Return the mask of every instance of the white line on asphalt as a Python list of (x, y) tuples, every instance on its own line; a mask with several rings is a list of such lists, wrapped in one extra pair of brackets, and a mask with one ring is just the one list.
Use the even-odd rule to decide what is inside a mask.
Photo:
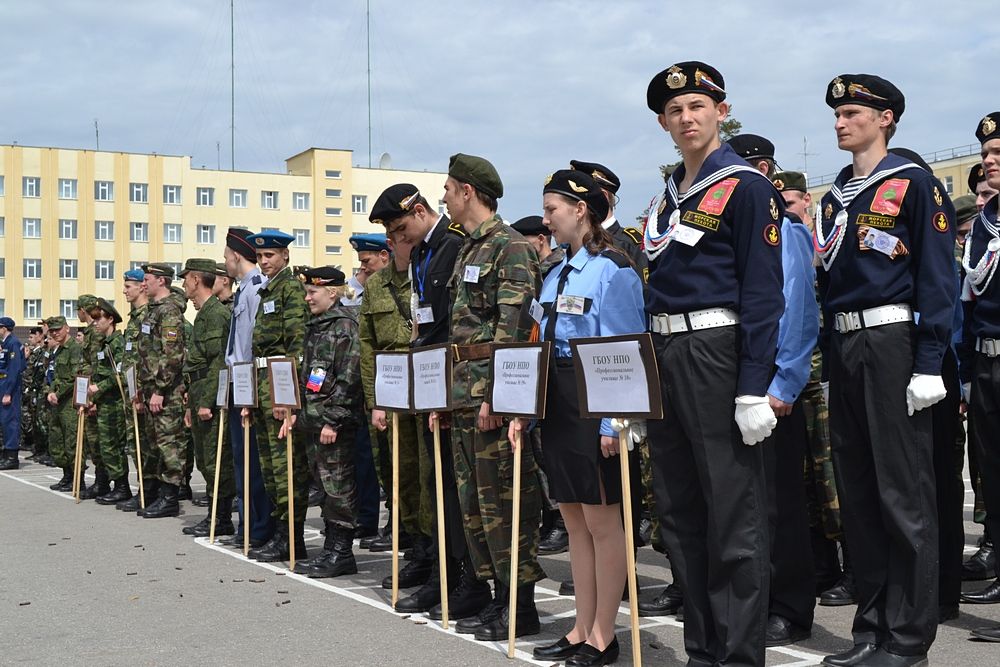
[[(69, 500), (74, 500), (73, 496), (64, 492), (55, 491), (44, 486), (6, 472), (0, 472), (0, 475), (21, 483), (31, 486), (52, 494), (58, 497)], [(59, 480), (59, 478), (52, 478), (54, 479)]]

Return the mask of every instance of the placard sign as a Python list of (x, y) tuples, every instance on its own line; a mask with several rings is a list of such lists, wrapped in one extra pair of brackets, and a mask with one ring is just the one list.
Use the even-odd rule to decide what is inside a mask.
[(135, 365), (128, 367), (125, 372), (126, 381), (129, 399), (134, 401), (137, 395), (136, 372)]
[(446, 344), (414, 348), (410, 353), (412, 385), (412, 407), (415, 412), (446, 411), (450, 408), (452, 347)]
[(255, 368), (252, 362), (233, 364), (231, 369), (233, 384), (233, 403), (234, 407), (257, 407), (257, 402)]
[(273, 405), (277, 407), (284, 407), (298, 410), (301, 406), (295, 360), (291, 358), (280, 358), (278, 359), (268, 359), (269, 384), (271, 388)]
[(570, 341), (577, 379), (580, 413), (581, 418), (622, 417), (662, 419), (662, 408), (657, 367), (650, 334), (645, 333), (621, 336), (576, 339)]
[(90, 383), (90, 376), (76, 376), (74, 386), (74, 407), (85, 407), (88, 402), (88, 390)]
[(535, 343), (520, 343), (498, 344), (494, 346), (491, 356), (490, 400), (491, 412), (496, 415), (535, 418), (544, 418), (551, 342), (537, 342)]
[(218, 384), (216, 399), (216, 406), (224, 409), (228, 407), (229, 372), (228, 368), (219, 369)]
[(388, 411), (407, 411), (411, 410), (410, 379), (410, 364), (408, 352), (376, 352), (375, 356), (375, 391), (374, 404), (377, 409)]

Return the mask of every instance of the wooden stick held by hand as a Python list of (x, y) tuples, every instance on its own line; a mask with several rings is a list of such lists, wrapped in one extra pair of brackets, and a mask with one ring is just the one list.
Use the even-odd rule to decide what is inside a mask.
[(214, 544), (217, 515), (218, 493), (220, 481), (220, 466), (222, 450), (224, 427), (225, 421), (227, 417), (227, 408), (221, 408), (218, 428), (217, 445), (215, 463), (215, 469), (212, 498), (212, 504), (210, 522), (210, 544)]
[(250, 513), (251, 507), (250, 498), (251, 494), (250, 483), (250, 416), (243, 416), (243, 439), (244, 461), (243, 480), (244, 478), (243, 491), (244, 541), (243, 552), (245, 557), (248, 555), (251, 529), (251, 517)]
[(85, 423), (84, 416), (84, 407), (78, 407), (77, 433), (74, 463), (73, 496), (78, 505), (81, 501), (83, 483), (81, 479), (84, 457), (83, 448)]
[(627, 577), (631, 623), (631, 633), (633, 665), (641, 666), (641, 643), (639, 625), (635, 551), (633, 529), (633, 518), (630, 488), (630, 473), (628, 460), (629, 450), (630, 430), (626, 427), (619, 432), (619, 450), (618, 454), (620, 462), (624, 524), (627, 558)]
[(398, 413), (392, 412), (392, 419), (392, 549), (392, 590), (391, 603), (394, 610), (398, 600), (399, 548), (398, 550), (399, 527), (399, 431)]
[(295, 551), (295, 515), (294, 502), (293, 453), (292, 426), (290, 415), (285, 417), (286, 440), (287, 476), (288, 498), (288, 528), (289, 550), (289, 569), (294, 571), (296, 554)]
[(520, 506), (521, 496), (521, 459), (522, 455), (521, 440), (521, 431), (515, 431), (513, 444), (514, 464), (512, 516), (511, 521), (511, 536), (509, 586), (510, 595), (508, 619), (508, 658), (512, 660), (515, 656), (516, 618), (518, 579)]
[(433, 428), (435, 480), (436, 498), (438, 551), (442, 621), (442, 628), (447, 630), (449, 626), (448, 615), (448, 590), (444, 502), (444, 497), (442, 477), (442, 464), (440, 422), (435, 420)]

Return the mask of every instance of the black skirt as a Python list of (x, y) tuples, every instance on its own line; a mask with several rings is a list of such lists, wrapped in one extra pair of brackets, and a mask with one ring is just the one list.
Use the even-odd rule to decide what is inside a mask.
[(544, 459), (543, 467), (548, 480), (551, 499), (560, 502), (602, 505), (600, 487), (603, 483), (607, 505), (622, 502), (620, 464), (617, 456), (603, 458), (600, 446), (600, 419), (580, 419), (575, 370), (570, 359), (555, 359), (550, 368), (545, 417), (541, 424), (541, 436)]

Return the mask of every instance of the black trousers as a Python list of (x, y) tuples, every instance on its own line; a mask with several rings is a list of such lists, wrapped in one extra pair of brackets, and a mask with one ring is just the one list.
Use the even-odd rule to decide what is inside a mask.
[(661, 537), (670, 554), (674, 576), (683, 593), (685, 614), (684, 638), (690, 666), (722, 664), (765, 665), (764, 636), (769, 595), (769, 557), (762, 447), (744, 445), (734, 417), (738, 367), (738, 327), (722, 327), (671, 336), (654, 336), (664, 408), (664, 419), (648, 422), (655, 503), (660, 519)]
[(946, 351), (942, 366), (942, 376), (948, 391), (947, 396), (931, 408), (933, 427), (933, 463), (937, 493), (939, 560), (939, 605), (958, 606), (962, 585), (961, 577), (965, 543), (964, 522), (965, 485), (963, 477), (964, 459), (964, 440), (959, 438), (962, 428), (959, 407), (961, 400), (957, 357), (950, 346)]
[[(446, 548), (450, 557), (459, 562), (465, 559), (468, 553), (454, 470), (449, 430), (440, 430), (443, 498), (444, 503)], [(420, 426), (423, 430), (423, 440), (433, 468), (434, 454), (434, 440), (427, 416), (422, 416), (420, 420)], [(437, 524), (435, 520), (432, 535), (433, 539), (429, 551), (433, 556), (438, 557)], [(429, 480), (423, 480), (430, 490), (430, 497), (436, 500), (436, 487), (434, 473)], [(449, 586), (457, 585), (457, 577), (449, 576)]]
[(774, 433), (761, 445), (763, 449), (768, 506), (768, 522), (770, 538), (770, 613), (780, 615), (799, 627), (808, 629), (812, 627), (815, 604), (815, 574), (809, 529), (809, 520), (803, 476), (808, 436), (801, 398), (794, 403), (791, 414), (779, 418)]
[(896, 654), (912, 655), (926, 652), (935, 638), (938, 612), (938, 537), (932, 457), (931, 411), (926, 409), (907, 416), (906, 393), (913, 366), (913, 324), (904, 322), (833, 336), (830, 357), (830, 420), (831, 440), (844, 529), (855, 574), (859, 602), (852, 630), (855, 643), (873, 642)]
[[(976, 352), (972, 385), (970, 425), (971, 435), (970, 440), (975, 443), (977, 460), (982, 481), (982, 491), (986, 509), (986, 526), (991, 536), (995, 541), (1000, 535), (1000, 358), (991, 358)], [(1000, 577), (1000, 559), (995, 573)]]

